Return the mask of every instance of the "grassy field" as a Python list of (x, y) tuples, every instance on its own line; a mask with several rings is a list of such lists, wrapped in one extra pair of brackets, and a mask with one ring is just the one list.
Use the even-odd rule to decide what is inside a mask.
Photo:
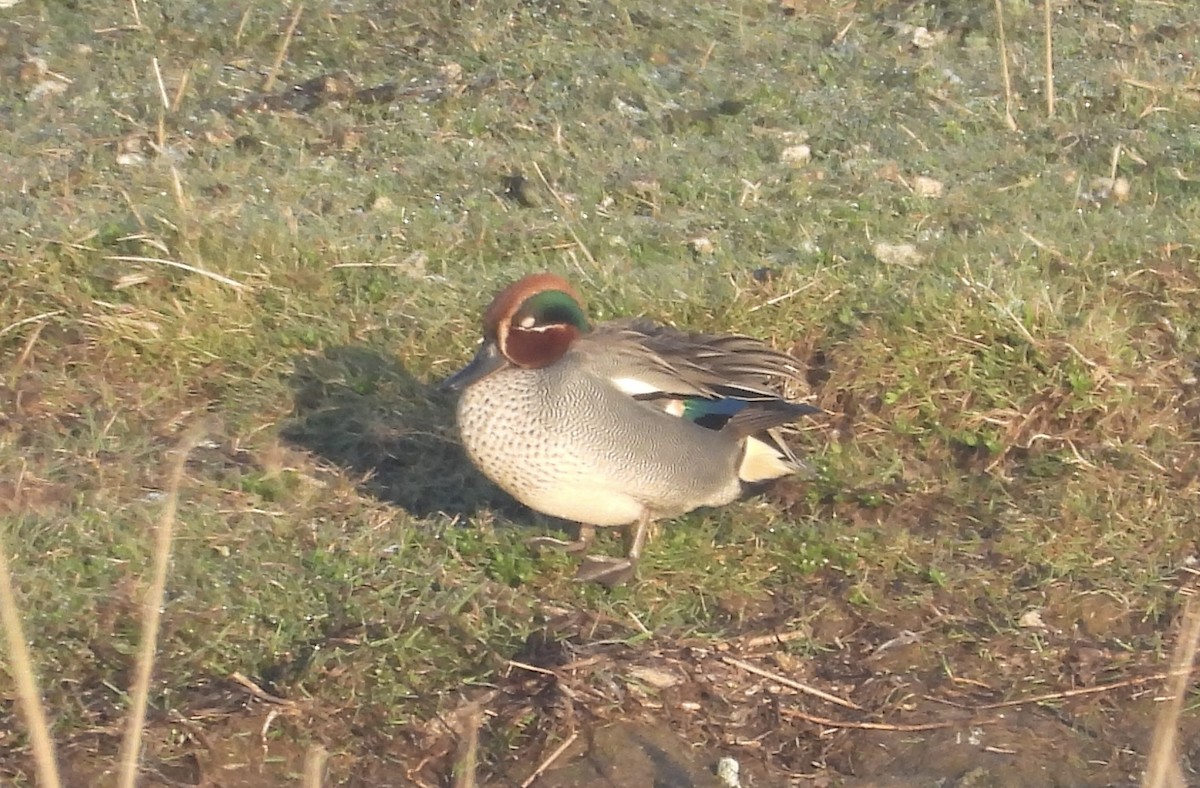
[[(175, 445), (201, 435), (184, 467), (142, 758), (143, 784), (293, 785), (315, 744), (329, 752), (327, 784), (520, 785), (564, 742), (559, 767), (609, 723), (645, 721), (673, 733), (704, 769), (735, 756), (750, 784), (1106, 785), (1139, 780), (1185, 595), (1200, 575), (1200, 26), (1187, 2), (1054, 3), (1054, 113), (1047, 95), (1043, 6), (1004, 0), (1008, 93), (991, 3), (537, 0), (482, 3), (312, 2), (299, 9), (241, 0), (111, 2), (22, 0), (0, 12), (0, 220), (0, 518), (17, 596), (67, 785), (104, 784), (115, 768)], [(560, 271), (576, 283), (597, 319), (641, 313), (687, 327), (760, 335), (808, 363), (812, 400), (827, 411), (791, 436), (816, 471), (747, 502), (669, 522), (648, 549), (637, 583), (612, 591), (573, 584), (569, 558), (532, 555), (524, 540), (561, 527), (514, 504), (471, 469), (456, 442), (451, 401), (432, 387), (471, 356), (483, 307), (496, 287), (534, 270)], [(0, 661), (0, 775), (30, 785), (35, 772), (5, 650)], [(1200, 763), (1196, 694), (1185, 700), (1180, 755)], [(832, 693), (851, 707), (810, 696), (780, 678)]]

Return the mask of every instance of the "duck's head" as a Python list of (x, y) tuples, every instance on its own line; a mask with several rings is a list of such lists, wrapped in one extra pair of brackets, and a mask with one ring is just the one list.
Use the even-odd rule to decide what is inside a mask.
[(559, 361), (575, 340), (591, 329), (581, 299), (566, 280), (554, 274), (541, 273), (526, 276), (509, 285), (496, 295), (484, 313), (482, 345), (472, 361), (464, 368), (444, 381), (440, 387), (444, 390), (462, 389), (509, 365), (530, 370), (544, 368)]

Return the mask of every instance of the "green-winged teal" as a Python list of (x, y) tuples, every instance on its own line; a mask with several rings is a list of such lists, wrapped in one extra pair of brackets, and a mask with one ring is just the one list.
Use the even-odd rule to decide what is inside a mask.
[(586, 556), (577, 577), (614, 586), (632, 575), (652, 521), (734, 502), (750, 485), (796, 473), (802, 466), (775, 429), (819, 408), (783, 399), (770, 383), (803, 379), (797, 360), (747, 336), (687, 333), (643, 319), (622, 319), (591, 325), (576, 291), (560, 276), (546, 273), (525, 276), (496, 295), (483, 316), (483, 343), (471, 363), (441, 384), (446, 389), (462, 389), (456, 415), (465, 451), (480, 470), (509, 494), (539, 512), (580, 523), (580, 539), (570, 543), (547, 538), (534, 541), (580, 552), (589, 546), (595, 526), (634, 526), (625, 559)]

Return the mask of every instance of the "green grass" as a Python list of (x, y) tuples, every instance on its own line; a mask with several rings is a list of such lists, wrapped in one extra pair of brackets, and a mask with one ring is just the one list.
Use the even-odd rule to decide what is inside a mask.
[[(1057, 116), (1047, 119), (1041, 99), (1040, 8), (1006, 3), (1020, 133), (1005, 128), (992, 14), (922, 4), (825, 6), (789, 17), (773, 4), (510, 2), (418, 7), (350, 3), (307, 8), (279, 75), (280, 91), (339, 70), (359, 89), (395, 82), (402, 96), (379, 104), (347, 91), (263, 109), (256, 99), (288, 18), (269, 3), (142, 4), (143, 30), (130, 30), (124, 4), (25, 2), (5, 11), (3, 114), (0, 277), (0, 515), (56, 738), (80, 759), (114, 754), (170, 448), (184, 428), (206, 417), (216, 426), (188, 462), (152, 697), (157, 722), (195, 711), (202, 688), (238, 672), (325, 715), (288, 730), (299, 741), (337, 739), (341, 777), (378, 756), (371, 743), (408, 736), (407, 769), (435, 747), (419, 737), (469, 689), (490, 686), (537, 633), (579, 644), (610, 637), (641, 648), (805, 625), (814, 634), (792, 648), (820, 656), (889, 626), (927, 630), (921, 669), (993, 679), (1002, 692), (1055, 681), (1075, 631), (1152, 668), (1178, 607), (1176, 574), (1196, 549), (1200, 347), (1198, 91), (1185, 51), (1195, 27), (1182, 6), (1135, 1), (1114, 9), (1064, 3), (1055, 17)], [(500, 284), (539, 268), (570, 275), (598, 318), (641, 313), (690, 327), (762, 335), (809, 363), (813, 399), (828, 411), (794, 437), (817, 471), (747, 503), (681, 518), (651, 543), (637, 584), (611, 592), (573, 585), (570, 560), (531, 555), (523, 541), (547, 525), (482, 481), (457, 448), (450, 402), (429, 387), (469, 358), (482, 307)], [(494, 775), (536, 737), (495, 729), (484, 760)], [(21, 735), (0, 742), (0, 770), (19, 781), (32, 775)], [(1117, 149), (1128, 199), (1092, 198)], [(1052, 629), (1034, 658), (1020, 616), (1035, 607)], [(929, 50), (909, 46), (900, 22), (950, 34)], [(113, 257), (166, 258), (237, 280), (236, 288), (182, 269)], [(911, 244), (921, 257), (892, 263), (872, 253), (878, 243)], [(31, 89), (58, 74), (71, 80), (60, 95), (27, 101)], [(164, 109), (150, 60), (157, 57), (170, 100), (187, 74), (177, 106)], [(942, 198), (921, 197), (911, 186), (920, 174), (944, 183)], [(797, 166), (782, 159), (802, 133), (813, 159)], [(1081, 612), (1097, 596), (1109, 600), (1102, 628)], [(505, 178), (526, 178), (522, 202), (505, 197)], [(35, 52), (51, 73), (20, 65)]]

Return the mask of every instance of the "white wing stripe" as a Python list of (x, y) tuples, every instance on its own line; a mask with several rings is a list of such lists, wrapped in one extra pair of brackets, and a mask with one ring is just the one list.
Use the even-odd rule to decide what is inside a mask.
[(635, 396), (659, 393), (663, 393), (660, 388), (637, 378), (627, 377), (617, 377), (611, 378), (611, 382), (622, 392), (631, 396)]

